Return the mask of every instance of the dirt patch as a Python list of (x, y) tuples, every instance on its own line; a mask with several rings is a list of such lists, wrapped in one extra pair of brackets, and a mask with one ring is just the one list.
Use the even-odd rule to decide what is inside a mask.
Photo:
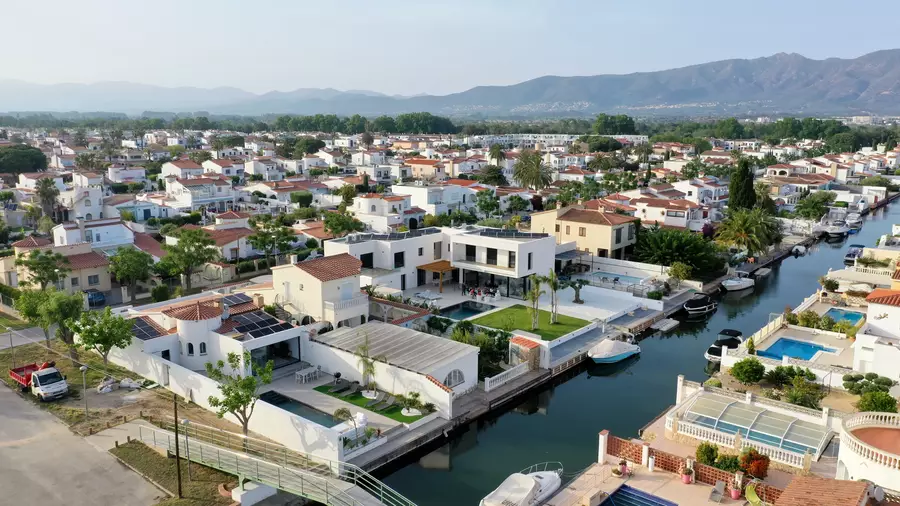
[[(822, 400), (819, 404), (823, 407), (848, 413), (858, 412), (854, 404), (859, 400), (859, 396), (851, 394), (845, 391), (836, 389), (832, 389)], [(763, 391), (775, 388), (764, 380), (758, 384), (749, 385), (745, 385), (741, 383), (728, 373), (719, 372), (715, 377), (722, 382), (722, 387), (729, 390), (741, 392), (751, 392), (756, 396), (764, 397)]]

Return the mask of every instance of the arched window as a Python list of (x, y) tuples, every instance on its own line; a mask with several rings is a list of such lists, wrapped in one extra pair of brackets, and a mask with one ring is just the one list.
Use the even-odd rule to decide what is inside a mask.
[(90, 199), (85, 199), (84, 204), (85, 206), (90, 207), (92, 204)]
[(189, 343), (187, 344), (188, 356), (193, 356), (194, 354), (194, 347), (192, 343)]
[(204, 343), (200, 343), (199, 348), (199, 354), (202, 355), (206, 355), (207, 353), (207, 349), (205, 341)]
[(447, 375), (443, 383), (446, 387), (452, 388), (461, 384), (464, 383), (464, 375), (462, 371), (458, 369), (454, 369)]
[(372, 213), (376, 212), (376, 207), (375, 205), (371, 205), (371, 211)]
[(85, 219), (89, 221), (93, 219), (93, 218), (91, 213), (87, 213), (85, 217)]

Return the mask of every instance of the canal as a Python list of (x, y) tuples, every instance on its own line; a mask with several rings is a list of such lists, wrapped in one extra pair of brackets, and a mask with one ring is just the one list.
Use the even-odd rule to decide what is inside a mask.
[(819, 242), (805, 257), (789, 257), (773, 268), (773, 273), (745, 295), (728, 294), (722, 297), (718, 310), (705, 321), (685, 322), (668, 334), (648, 337), (641, 342), (642, 356), (613, 366), (597, 366), (586, 364), (532, 394), (514, 406), (473, 423), (459, 432), (444, 446), (411, 455), (391, 469), (384, 481), (420, 506), (448, 506), (475, 505), (510, 474), (540, 462), (559, 461), (564, 465), (566, 474), (577, 472), (597, 459), (597, 433), (604, 428), (621, 437), (636, 437), (637, 431), (674, 402), (676, 376), (683, 373), (688, 380), (703, 381), (708, 377), (703, 353), (723, 327), (738, 329), (748, 336), (767, 323), (770, 313), (781, 313), (787, 305), (796, 306), (818, 287), (817, 278), (831, 268), (841, 268), (848, 243), (858, 243), (873, 247), (878, 237), (889, 232), (893, 223), (900, 222), (900, 205), (894, 204), (870, 214), (861, 232), (840, 243)]

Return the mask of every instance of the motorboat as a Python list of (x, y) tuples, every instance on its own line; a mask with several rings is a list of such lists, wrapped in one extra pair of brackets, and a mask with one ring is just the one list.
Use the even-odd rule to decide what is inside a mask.
[(835, 220), (822, 228), (822, 232), (829, 237), (843, 237), (849, 234), (851, 228), (842, 220)]
[(704, 356), (709, 362), (720, 363), (723, 352), (723, 348), (736, 349), (744, 340), (741, 332), (733, 329), (724, 329), (718, 333), (716, 341), (705, 351)]
[(689, 300), (683, 304), (683, 308), (690, 314), (704, 314), (716, 310), (718, 304), (710, 297), (703, 293), (697, 293)]
[(797, 256), (802, 256), (806, 254), (807, 250), (806, 246), (800, 245), (796, 245), (792, 248), (791, 253)]
[(639, 354), (641, 350), (639, 346), (628, 342), (611, 339), (605, 339), (590, 349), (587, 354), (595, 363), (602, 364), (609, 364), (619, 362), (629, 357)]
[(844, 258), (844, 262), (852, 264), (859, 258), (863, 256), (865, 245), (857, 244), (851, 244)]
[(863, 226), (863, 220), (861, 214), (857, 213), (850, 213), (846, 216), (845, 221), (848, 226), (852, 228), (858, 228)]
[(722, 282), (722, 288), (727, 291), (738, 291), (751, 288), (755, 285), (755, 281), (751, 275), (744, 271), (736, 271), (734, 276)]
[(537, 464), (508, 477), (493, 491), (481, 500), (480, 506), (538, 506), (551, 497), (561, 487), (563, 467), (559, 462), (546, 462), (548, 463)]

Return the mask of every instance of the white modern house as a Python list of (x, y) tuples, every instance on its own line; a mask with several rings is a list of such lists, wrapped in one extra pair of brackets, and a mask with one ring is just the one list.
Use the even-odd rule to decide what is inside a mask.
[(391, 195), (370, 193), (357, 196), (354, 200), (352, 210), (358, 220), (366, 224), (369, 229), (379, 232), (387, 232), (403, 225), (411, 229), (420, 227), (426, 211), (411, 204), (411, 198), (406, 195)]
[(135, 166), (129, 166), (118, 164), (112, 164), (107, 169), (107, 178), (111, 181), (117, 183), (122, 183), (126, 184), (131, 183), (140, 183), (145, 185), (149, 182), (146, 176), (146, 171), (143, 167)]
[(477, 192), (466, 185), (451, 184), (450, 182), (438, 184), (427, 184), (418, 182), (394, 185), (391, 190), (397, 195), (409, 195), (411, 205), (422, 209), (428, 214), (435, 216), (458, 210), (465, 211), (475, 206)]
[(184, 212), (196, 211), (202, 207), (211, 210), (215, 210), (220, 212), (232, 209), (235, 201), (235, 193), (230, 182), (230, 178), (213, 174), (207, 174), (202, 177), (179, 178), (172, 176), (166, 176), (166, 194), (160, 203)]

